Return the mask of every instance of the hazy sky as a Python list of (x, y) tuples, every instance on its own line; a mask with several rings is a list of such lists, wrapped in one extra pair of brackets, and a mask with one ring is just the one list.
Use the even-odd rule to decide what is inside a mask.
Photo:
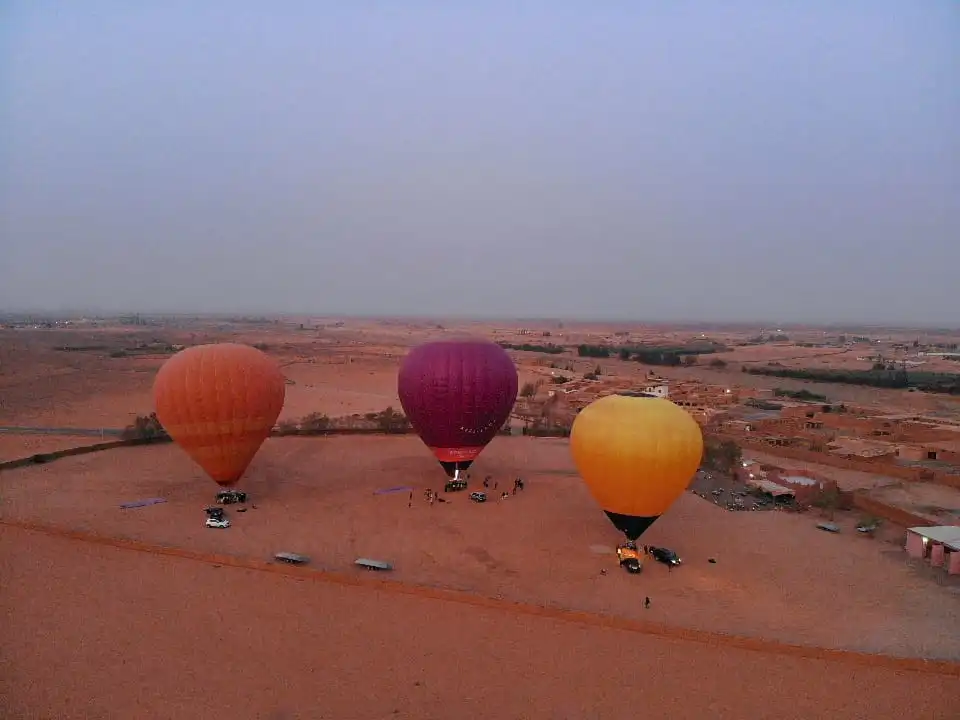
[(627, 319), (912, 322), (960, 326), (960, 3), (950, 0), (688, 0), (496, 1), (253, 0), (5, 0), (0, 3), (0, 309), (65, 309), (425, 314)]

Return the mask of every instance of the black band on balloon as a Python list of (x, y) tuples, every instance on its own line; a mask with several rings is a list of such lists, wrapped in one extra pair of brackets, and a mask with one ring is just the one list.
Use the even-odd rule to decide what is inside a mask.
[(448, 477), (453, 478), (456, 473), (457, 468), (462, 472), (468, 469), (472, 464), (472, 460), (467, 461), (455, 462), (451, 462), (439, 461), (442, 467), (448, 476)]
[(629, 540), (634, 541), (638, 539), (660, 516), (634, 516), (605, 511), (607, 516), (615, 527), (626, 535)]

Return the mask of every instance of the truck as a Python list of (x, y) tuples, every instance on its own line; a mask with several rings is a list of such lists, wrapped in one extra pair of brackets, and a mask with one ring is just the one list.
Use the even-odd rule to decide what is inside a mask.
[(622, 545), (618, 546), (616, 550), (620, 566), (625, 569), (628, 573), (635, 574), (639, 574), (643, 568), (643, 562), (641, 554), (638, 550), (634, 542), (628, 541)]

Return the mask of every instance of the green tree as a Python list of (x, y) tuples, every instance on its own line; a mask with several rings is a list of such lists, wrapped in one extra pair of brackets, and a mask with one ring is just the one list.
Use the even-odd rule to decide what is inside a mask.
[(305, 435), (316, 435), (323, 434), (329, 430), (331, 425), (331, 420), (327, 415), (316, 412), (303, 417), (300, 423), (300, 434)]
[(377, 420), (378, 427), (385, 432), (392, 433), (402, 433), (410, 430), (410, 423), (403, 413), (395, 411), (392, 406), (388, 406), (385, 410), (380, 413)]
[(703, 464), (712, 469), (728, 474), (732, 473), (742, 464), (742, 452), (740, 446), (732, 440), (725, 440), (719, 441), (712, 439), (705, 442)]

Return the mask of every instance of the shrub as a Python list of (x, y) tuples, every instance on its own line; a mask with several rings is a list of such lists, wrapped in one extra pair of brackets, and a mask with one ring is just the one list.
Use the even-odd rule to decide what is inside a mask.
[(301, 419), (299, 426), (299, 434), (304, 435), (318, 435), (326, 433), (331, 428), (331, 420), (327, 415), (316, 412), (308, 415)]
[(134, 422), (126, 427), (121, 435), (122, 439), (128, 440), (135, 439), (148, 440), (165, 439), (170, 437), (158, 419), (155, 412), (149, 415), (145, 416), (137, 416)]
[(409, 431), (411, 426), (406, 416), (401, 412), (395, 411), (391, 406), (389, 406), (377, 416), (377, 424), (379, 428), (385, 432), (392, 433), (404, 433)]
[(276, 434), (280, 436), (289, 436), (298, 434), (300, 428), (296, 422), (291, 420), (285, 420), (278, 423), (276, 430)]

